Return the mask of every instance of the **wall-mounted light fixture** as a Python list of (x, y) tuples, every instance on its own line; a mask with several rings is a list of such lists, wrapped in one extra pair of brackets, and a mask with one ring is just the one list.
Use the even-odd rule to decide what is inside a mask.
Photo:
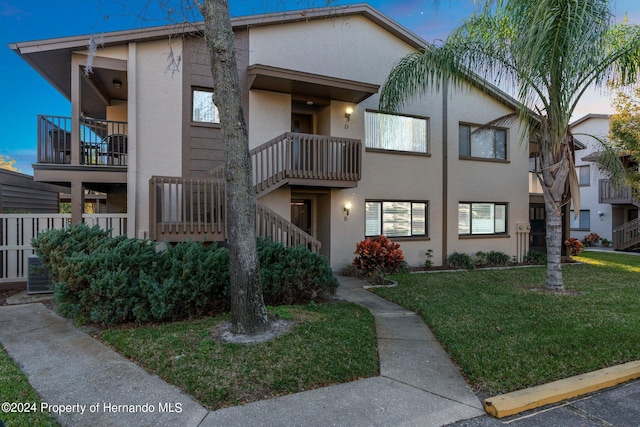
[(349, 124), (350, 118), (353, 113), (353, 108), (349, 106), (346, 110), (345, 113), (345, 129), (347, 129), (349, 128)]
[(116, 79), (115, 78), (112, 82), (114, 88), (117, 89), (121, 89), (122, 85), (122, 82), (120, 80)]
[(605, 212), (601, 211), (598, 211), (598, 214), (601, 221), (605, 215)]
[(343, 208), (343, 209), (345, 213), (345, 220), (347, 215), (348, 216), (352, 207), (352, 203), (349, 201), (347, 202), (346, 202)]

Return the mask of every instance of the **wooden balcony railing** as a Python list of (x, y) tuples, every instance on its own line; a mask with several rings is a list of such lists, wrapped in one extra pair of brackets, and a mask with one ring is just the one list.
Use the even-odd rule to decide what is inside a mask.
[(122, 122), (84, 118), (80, 118), (79, 139), (79, 147), (72, 147), (72, 118), (68, 117), (38, 115), (38, 163), (59, 164), (72, 164), (72, 151), (77, 150), (79, 154), (78, 164), (82, 165), (103, 166), (101, 165), (122, 166), (127, 166), (128, 139), (127, 134), (127, 122)]
[(612, 238), (613, 242), (613, 248), (616, 250), (623, 250), (632, 248), (632, 247), (640, 245), (640, 220), (637, 218), (632, 220), (613, 230), (613, 234)]
[(599, 182), (599, 203), (614, 204), (632, 204), (640, 207), (640, 199), (634, 197), (632, 191), (626, 186), (621, 185), (618, 189), (614, 186), (611, 180), (607, 179), (601, 179)]
[(353, 139), (288, 132), (252, 150), (253, 181), (255, 186), (256, 195), (261, 195), (281, 186), (286, 183), (302, 185), (319, 185), (348, 188), (356, 186), (361, 177), (361, 141)]
[(220, 179), (191, 179), (176, 177), (163, 177), (153, 176), (150, 180), (149, 196), (150, 200), (150, 239), (157, 240), (178, 241), (194, 238), (201, 240), (218, 241), (226, 240), (226, 196), (225, 181)]
[[(227, 239), (226, 226), (226, 200), (225, 181), (221, 179), (192, 179), (173, 177), (163, 177), (153, 176), (150, 181), (150, 238), (156, 240), (174, 242), (193, 238), (200, 241), (223, 241)], [(303, 245), (313, 252), (319, 252), (320, 242), (287, 220), (259, 202), (256, 202), (256, 230), (258, 237), (269, 238), (274, 241), (290, 246)]]

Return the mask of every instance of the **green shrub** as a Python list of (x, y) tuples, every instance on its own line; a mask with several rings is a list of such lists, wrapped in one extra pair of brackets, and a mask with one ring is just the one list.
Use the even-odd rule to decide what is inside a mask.
[[(133, 321), (142, 322), (174, 320), (229, 309), (229, 257), (227, 249), (191, 241), (177, 244), (162, 252), (156, 252), (154, 241), (129, 239), (124, 236), (113, 238), (97, 227), (91, 228), (81, 225), (65, 230), (53, 230), (42, 234), (34, 243), (36, 253), (44, 259), (43, 264), (56, 274), (55, 298), (60, 313), (79, 322), (89, 321), (110, 324)], [(258, 243), (265, 302), (270, 305), (299, 304), (328, 300), (336, 291), (338, 284), (325, 258), (311, 253), (305, 247), (291, 248), (267, 240)]]
[(470, 255), (458, 252), (454, 252), (448, 256), (447, 261), (447, 265), (452, 268), (472, 270), (474, 269), (474, 264)]
[(336, 291), (338, 286), (338, 282), (328, 264), (326, 258), (310, 252), (304, 246), (292, 247), (286, 247), (282, 244), (259, 238), (258, 245), (258, 251), (261, 270), (261, 279), (265, 304), (272, 305), (306, 304), (312, 301), (319, 302), (329, 300)]
[(110, 238), (110, 232), (103, 230), (98, 226), (89, 227), (84, 224), (79, 224), (66, 229), (52, 229), (41, 232), (31, 243), (35, 253), (43, 265), (50, 273), (54, 281), (61, 281), (60, 276), (63, 270), (67, 268), (67, 257), (75, 253), (88, 253), (94, 250), (103, 243)]
[(355, 254), (358, 256), (354, 259), (353, 263), (358, 269), (367, 275), (372, 283), (377, 284), (384, 284), (386, 275), (398, 272), (402, 267), (404, 257), (399, 244), (393, 242), (383, 235), (366, 239), (356, 244)]
[(478, 251), (472, 259), (472, 261), (473, 265), (478, 267), (486, 265), (488, 262), (487, 257), (487, 253), (486, 253), (482, 251)]
[(543, 265), (547, 263), (547, 256), (546, 252), (539, 251), (535, 250), (529, 250), (525, 256), (523, 260), (525, 264), (539, 265)]
[[(159, 255), (154, 274), (144, 274), (141, 278), (141, 289), (148, 298), (149, 306), (148, 320), (163, 321), (175, 320), (229, 309), (228, 295), (229, 287), (229, 258), (227, 249), (211, 245), (207, 246), (193, 241), (187, 241), (171, 246)], [(137, 317), (141, 320), (145, 320), (140, 312)]]
[(144, 321), (151, 320), (148, 296), (140, 289), (140, 276), (154, 274), (158, 255), (154, 242), (147, 240), (128, 239), (124, 235), (106, 240), (90, 253), (82, 253), (74, 254), (69, 257), (69, 264), (75, 275), (75, 281), (68, 277), (65, 281), (67, 286), (55, 291), (59, 311), (64, 315), (88, 320), (104, 324), (111, 324), (132, 321)]
[(433, 269), (434, 265), (433, 264), (433, 251), (432, 249), (428, 249), (425, 254), (426, 258), (424, 264), (424, 266), (426, 270), (430, 270)]
[(495, 266), (506, 266), (510, 264), (512, 260), (510, 256), (505, 253), (497, 251), (489, 251), (486, 255), (487, 264)]

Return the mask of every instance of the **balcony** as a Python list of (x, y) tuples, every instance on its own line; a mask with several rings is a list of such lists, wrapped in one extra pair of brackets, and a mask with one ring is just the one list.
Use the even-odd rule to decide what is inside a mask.
[[(38, 115), (38, 147), (37, 160), (38, 164), (61, 165), (76, 165), (96, 167), (112, 166), (126, 168), (128, 147), (127, 126), (126, 122), (80, 118), (79, 137), (79, 146), (74, 146), (72, 137), (73, 129), (71, 117), (48, 116)], [(78, 160), (74, 162), (72, 153), (76, 150), (79, 154)]]
[(627, 204), (631, 205), (640, 206), (640, 199), (634, 197), (630, 189), (624, 185), (617, 188), (613, 185), (612, 181), (608, 179), (601, 179), (599, 182), (599, 203), (602, 203), (616, 205), (623, 205)]
[(288, 132), (262, 145), (251, 150), (253, 174), (253, 180), (256, 196), (260, 197), (269, 192), (286, 184), (302, 186), (318, 186), (338, 188), (349, 188), (356, 187), (361, 178), (362, 144), (360, 140), (328, 136)]

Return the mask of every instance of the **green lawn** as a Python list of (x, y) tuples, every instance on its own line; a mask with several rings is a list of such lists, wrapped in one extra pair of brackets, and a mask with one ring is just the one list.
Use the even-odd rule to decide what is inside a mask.
[[(32, 412), (11, 412), (11, 408), (15, 411), (18, 407), (10, 408), (10, 413), (0, 408), (0, 418), (7, 427), (20, 426), (58, 426), (57, 422), (47, 414), (39, 411), (40, 399), (36, 393), (29, 384), (25, 375), (16, 365), (6, 352), (4, 348), (0, 345), (0, 404), (7, 402), (12, 403), (30, 403), (28, 409)], [(31, 405), (35, 405), (35, 412), (31, 411), (34, 409)]]
[(492, 395), (515, 390), (634, 360), (640, 359), (640, 257), (616, 253), (584, 252), (574, 259), (584, 264), (563, 265), (563, 275), (566, 288), (578, 293), (561, 295), (536, 291), (544, 286), (545, 268), (541, 267), (447, 273), (400, 275), (394, 278), (400, 283), (397, 288), (375, 289), (376, 293), (419, 313), (451, 356), (476, 391)]
[(115, 328), (104, 331), (100, 337), (103, 341), (150, 372), (181, 388), (210, 409), (224, 407), (377, 375), (378, 365), (375, 330), (373, 317), (368, 310), (354, 304), (337, 303), (269, 309), (282, 317), (295, 321), (296, 326), (288, 333), (268, 342), (256, 344), (227, 344), (216, 342), (211, 336), (212, 327), (229, 318), (225, 316), (127, 329)]

